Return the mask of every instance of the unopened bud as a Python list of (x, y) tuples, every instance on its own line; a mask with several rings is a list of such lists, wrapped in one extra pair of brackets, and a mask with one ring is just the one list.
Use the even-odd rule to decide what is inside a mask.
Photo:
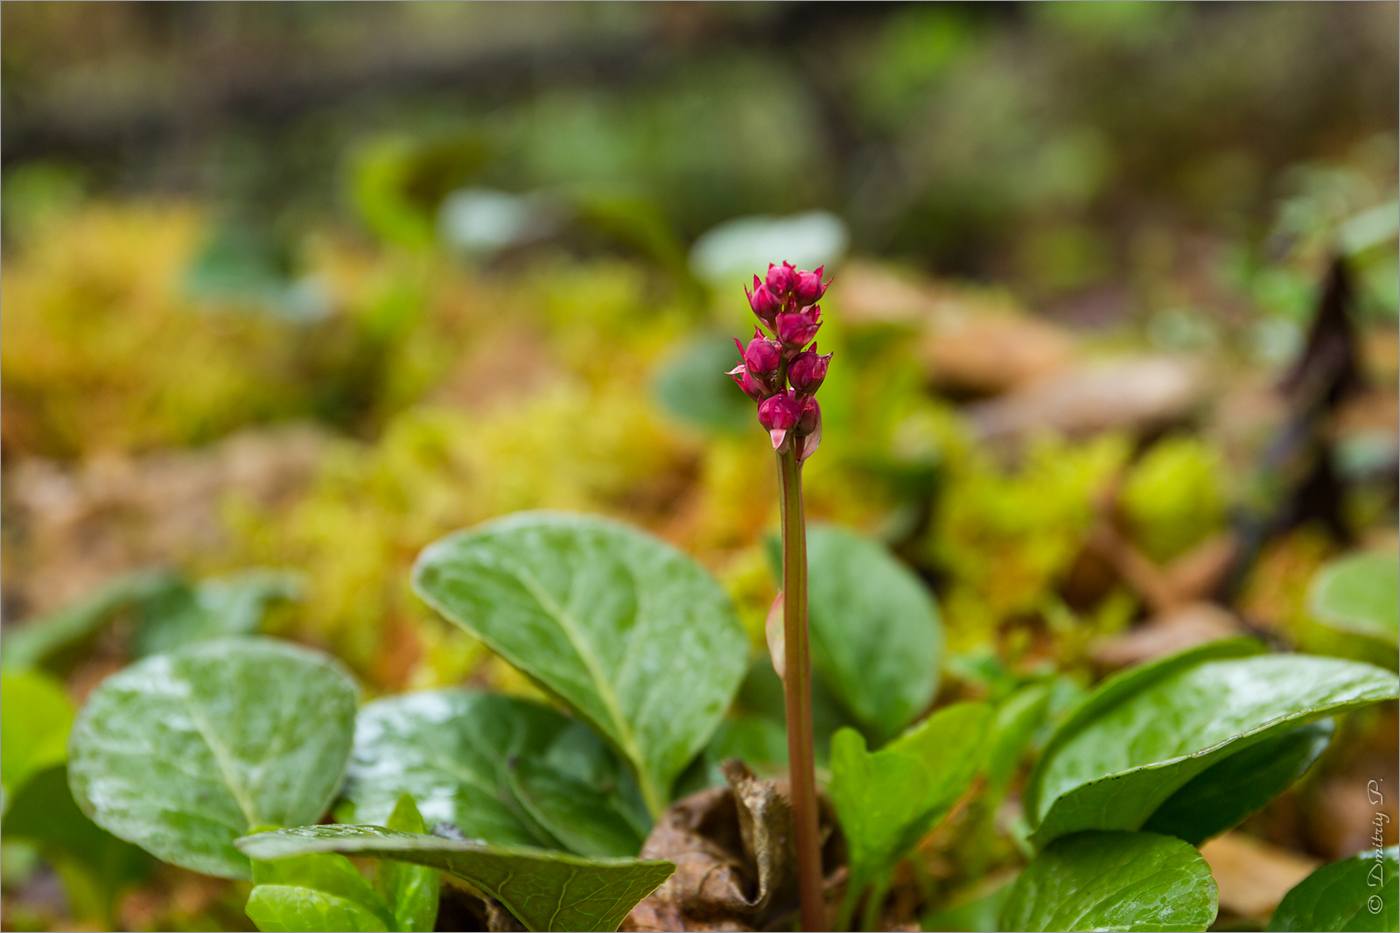
[(801, 410), (793, 433), (797, 436), (797, 458), (799, 463), (803, 462), (815, 452), (821, 443), (822, 435), (822, 421), (820, 407), (815, 398), (810, 395), (801, 399)]
[(755, 274), (754, 279), (754, 288), (751, 293), (746, 286), (745, 293), (751, 307), (756, 316), (767, 325), (771, 327), (775, 318), (782, 308), (782, 301), (770, 291), (766, 285), (760, 283), (759, 278)]
[(778, 316), (775, 323), (775, 332), (785, 349), (792, 353), (797, 351), (813, 340), (821, 324), (819, 306), (814, 306), (800, 311), (784, 313)]
[(735, 337), (735, 344), (740, 350), (743, 364), (754, 377), (766, 383), (772, 384), (776, 379), (782, 360), (782, 349), (780, 344), (764, 336), (756, 327), (755, 334), (746, 347)]
[(819, 266), (814, 272), (803, 271), (797, 272), (796, 283), (793, 289), (793, 295), (798, 305), (804, 307), (814, 304), (824, 295), (829, 284), (820, 280), (825, 266)]
[(798, 280), (798, 274), (796, 268), (791, 264), (785, 261), (778, 265), (770, 264), (765, 279), (765, 283), (769, 291), (780, 299), (785, 299), (797, 284)]
[(763, 428), (769, 432), (773, 446), (776, 450), (782, 446), (790, 430), (796, 425), (801, 414), (801, 408), (792, 395), (784, 393), (765, 399), (758, 407), (758, 418)]
[(812, 348), (799, 353), (791, 362), (788, 369), (788, 378), (792, 388), (801, 395), (813, 395), (824, 381), (832, 354), (821, 356), (817, 354), (815, 344)]
[(733, 369), (727, 372), (743, 392), (756, 402), (760, 401), (768, 394), (765, 386), (748, 372), (744, 364), (741, 363)]

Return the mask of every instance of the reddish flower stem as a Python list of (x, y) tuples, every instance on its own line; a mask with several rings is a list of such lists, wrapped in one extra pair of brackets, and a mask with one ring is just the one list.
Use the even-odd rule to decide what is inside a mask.
[(813, 741), (807, 614), (807, 566), (801, 470), (794, 444), (790, 441), (778, 456), (781, 495), (785, 657), (785, 706), (790, 768), (791, 795), (799, 885), (800, 916), (803, 931), (826, 930)]

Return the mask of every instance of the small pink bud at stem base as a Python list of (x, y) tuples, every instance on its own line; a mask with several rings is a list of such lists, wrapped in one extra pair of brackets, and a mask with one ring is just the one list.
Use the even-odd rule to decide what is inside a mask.
[(780, 679), (785, 680), (785, 663), (784, 602), (783, 593), (780, 591), (772, 604), (765, 623), (766, 640), (773, 666)]

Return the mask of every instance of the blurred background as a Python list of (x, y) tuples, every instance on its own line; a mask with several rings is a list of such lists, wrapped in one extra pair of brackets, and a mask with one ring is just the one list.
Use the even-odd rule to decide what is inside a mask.
[[(0, 41), (0, 364), (5, 663), (24, 650), (56, 674), (74, 701), (131, 658), (217, 630), (267, 631), (335, 651), (373, 694), (467, 682), (527, 693), (531, 686), (411, 595), (406, 572), (420, 548), (447, 531), (521, 508), (559, 508), (615, 515), (668, 538), (706, 563), (736, 599), (758, 649), (774, 589), (762, 542), (776, 526), (776, 471), (751, 405), (723, 375), (752, 321), (740, 286), (772, 260), (835, 272), (819, 346), (837, 353), (824, 389), (825, 445), (807, 467), (808, 513), (882, 538), (936, 593), (947, 635), (945, 695), (996, 695), (1048, 671), (1076, 681), (1230, 632), (1395, 666), (1395, 646), (1328, 628), (1306, 605), (1307, 579), (1337, 553), (1396, 545), (1399, 23), (1397, 3), (548, 3), (2, 3)], [(97, 869), (75, 854), (5, 843), (5, 928), (243, 929), (235, 886), (168, 868)], [(1373, 814), (1356, 782), (1396, 772), (1394, 710), (1314, 777), (1254, 819), (1251, 838), (1293, 869), (1363, 848)], [(1245, 919), (1273, 906), (1236, 897), (1217, 864), (1225, 915)]]

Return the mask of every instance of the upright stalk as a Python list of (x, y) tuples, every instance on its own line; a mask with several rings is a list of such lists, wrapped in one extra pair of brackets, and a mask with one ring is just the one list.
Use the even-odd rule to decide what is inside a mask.
[(811, 705), (811, 693), (807, 617), (807, 565), (801, 470), (793, 444), (778, 455), (781, 492), (785, 657), (785, 702), (801, 923), (804, 931), (818, 931), (827, 928), (823, 892)]

